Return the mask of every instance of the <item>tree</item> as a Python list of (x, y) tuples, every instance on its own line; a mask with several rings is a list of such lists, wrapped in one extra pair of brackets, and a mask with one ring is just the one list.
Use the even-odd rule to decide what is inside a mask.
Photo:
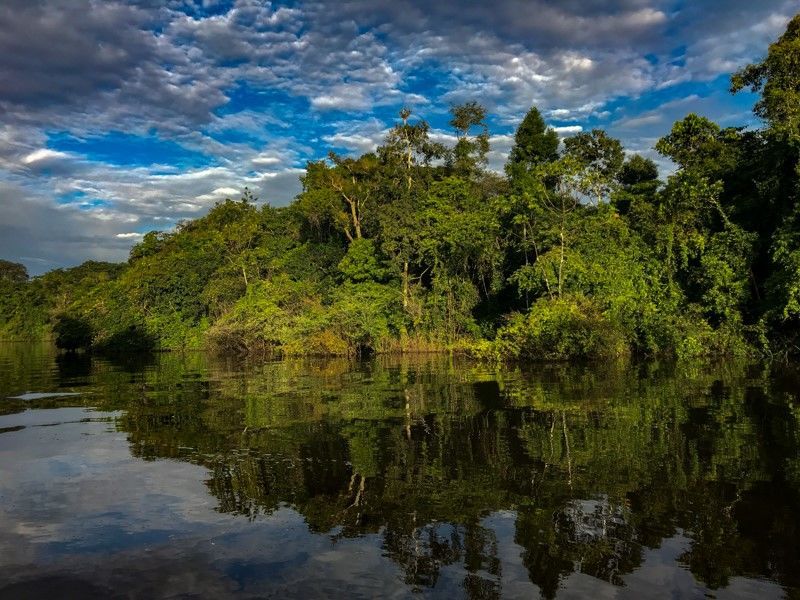
[(339, 196), (346, 206), (345, 213), (347, 217), (344, 232), (350, 242), (363, 237), (365, 213), (370, 205), (377, 201), (377, 183), (376, 179), (378, 166), (377, 157), (373, 154), (367, 154), (356, 159), (342, 157), (330, 152), (329, 158), (335, 167), (328, 171), (328, 184)]
[(557, 159), (559, 142), (557, 132), (546, 125), (538, 109), (532, 106), (518, 127), (514, 139), (514, 144), (510, 152), (506, 169), (509, 176), (513, 177), (516, 169), (521, 168), (527, 171), (539, 164), (553, 161)]
[(159, 231), (150, 231), (143, 236), (142, 241), (134, 245), (131, 249), (129, 255), (129, 261), (133, 262), (137, 260), (157, 253), (163, 248), (164, 244), (170, 235)]
[(638, 154), (634, 154), (627, 159), (620, 170), (617, 179), (620, 186), (613, 198), (614, 206), (621, 215), (627, 215), (633, 210), (638, 210), (642, 204), (651, 202), (659, 187), (657, 164), (653, 161)]
[(410, 123), (411, 109), (403, 108), (400, 112), (401, 123), (394, 126), (379, 149), (378, 154), (389, 177), (399, 174), (401, 178), (405, 180), (406, 188), (410, 190), (418, 176), (430, 165), (431, 160), (443, 158), (446, 153), (446, 148), (441, 144), (430, 140), (430, 125), (424, 120), (419, 120), (414, 123)]
[[(537, 165), (521, 181), (516, 203), (520, 212), (515, 221), (524, 225), (525, 265), (519, 268), (510, 278), (524, 294), (533, 291), (546, 294), (551, 300), (560, 297), (563, 292), (570, 231), (573, 224), (573, 213), (580, 207), (580, 194), (579, 190), (580, 174), (584, 169), (583, 163), (572, 156), (564, 156), (558, 160)], [(530, 245), (533, 251), (533, 261), (529, 262), (527, 250)], [(538, 285), (539, 280), (543, 283), (543, 288)]]
[(24, 265), (1, 259), (0, 260), (0, 282), (15, 284), (23, 283), (28, 281), (28, 273), (26, 268)]
[[(558, 157), (558, 136), (554, 130), (547, 127), (535, 105), (528, 112), (515, 133), (515, 141), (510, 153), (505, 169), (511, 185), (511, 191), (505, 199), (500, 208), (502, 214), (508, 221), (510, 232), (508, 243), (511, 248), (517, 251), (518, 258), (514, 262), (512, 269), (523, 269), (526, 273), (530, 270), (531, 253), (538, 255), (538, 248), (531, 236), (530, 190), (536, 188), (540, 182), (534, 180), (542, 173), (536, 171), (537, 167), (554, 162)], [(526, 310), (530, 304), (530, 290), (528, 286), (523, 285)], [(544, 185), (553, 185), (555, 181), (547, 180)]]
[(320, 231), (331, 225), (346, 237), (348, 242), (365, 237), (366, 221), (374, 210), (380, 189), (379, 171), (380, 165), (378, 158), (375, 154), (366, 154), (358, 158), (343, 157), (332, 152), (329, 155), (329, 162), (324, 161), (308, 162), (306, 174), (302, 177), (303, 191), (297, 201), (299, 209), (313, 226)]
[(349, 245), (347, 253), (338, 265), (341, 272), (345, 279), (356, 283), (368, 281), (379, 282), (386, 277), (386, 272), (376, 251), (375, 245), (371, 239), (361, 239), (355, 240)]
[[(489, 139), (488, 126), (486, 122), (486, 109), (474, 100), (460, 105), (453, 106), (450, 110), (451, 116), (450, 125), (455, 129), (457, 141), (448, 158), (449, 165), (457, 175), (468, 177), (476, 175), (486, 163), (489, 149)], [(479, 130), (477, 134), (471, 136), (470, 133), (475, 129)]]
[(588, 133), (580, 133), (564, 141), (565, 149), (565, 158), (569, 159), (570, 167), (562, 172), (561, 178), (568, 177), (572, 180), (574, 189), (588, 197), (597, 204), (610, 196), (616, 185), (616, 179), (623, 164), (624, 158), (624, 152), (621, 143), (617, 140), (608, 136), (603, 130), (595, 129)]
[(754, 108), (755, 114), (767, 121), (771, 132), (780, 138), (792, 140), (796, 143), (800, 140), (800, 13), (790, 21), (784, 34), (774, 43), (769, 46), (767, 57), (761, 62), (748, 65), (735, 73), (731, 80), (731, 91), (735, 93), (745, 88), (749, 88), (754, 92), (760, 92), (761, 96)]
[(89, 323), (82, 319), (60, 314), (56, 319), (53, 329), (56, 337), (55, 342), (58, 348), (72, 352), (78, 349), (88, 348), (92, 345), (93, 334), (91, 326)]
[(764, 250), (757, 263), (764, 282), (765, 301), (762, 323), (768, 324), (781, 346), (797, 351), (797, 339), (800, 335), (800, 287), (797, 283), (800, 272), (800, 164), (800, 13), (790, 21), (784, 34), (769, 47), (766, 58), (761, 62), (748, 65), (732, 76), (731, 91), (735, 93), (745, 88), (762, 94), (754, 107), (754, 113), (766, 122), (767, 128), (763, 133), (755, 156), (759, 158), (755, 168), (756, 194), (750, 193), (761, 201), (750, 214), (753, 221), (752, 227), (760, 233)]
[(409, 306), (411, 281), (414, 276), (411, 271), (415, 263), (419, 264), (420, 248), (420, 233), (419, 212), (434, 176), (430, 165), (432, 160), (444, 158), (446, 150), (442, 144), (434, 142), (429, 138), (430, 128), (425, 120), (409, 123), (411, 111), (405, 108), (400, 111), (401, 122), (390, 131), (384, 143), (377, 151), (381, 160), (382, 200), (378, 207), (381, 248), (396, 266), (402, 277), (403, 305), (406, 310)]
[(734, 206), (726, 206), (726, 195), (736, 194), (731, 187), (731, 174), (736, 172), (741, 156), (739, 145), (741, 136), (738, 130), (723, 129), (706, 118), (691, 114), (674, 125), (670, 133), (658, 141), (655, 148), (681, 166), (668, 180), (662, 192), (655, 196), (655, 211), (649, 215), (651, 219), (646, 228), (654, 246), (662, 256), (670, 294), (679, 295), (698, 310), (712, 327), (725, 327), (739, 329), (744, 309), (754, 288), (751, 284), (753, 252), (756, 237), (732, 219)]
[(724, 179), (735, 169), (739, 159), (739, 151), (740, 131), (734, 128), (721, 129), (717, 124), (704, 117), (692, 113), (673, 125), (670, 133), (660, 139), (655, 147), (658, 152), (672, 160), (683, 169), (690, 170), (713, 181)]
[(621, 184), (629, 188), (643, 184), (652, 183), (658, 179), (658, 169), (655, 162), (638, 154), (634, 154), (628, 158), (622, 166), (618, 175), (618, 179)]

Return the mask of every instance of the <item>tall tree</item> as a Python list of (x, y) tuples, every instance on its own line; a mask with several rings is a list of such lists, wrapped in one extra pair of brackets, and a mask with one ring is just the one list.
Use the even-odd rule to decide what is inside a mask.
[(570, 168), (563, 171), (561, 177), (574, 177), (574, 188), (597, 204), (608, 198), (615, 187), (617, 176), (624, 162), (624, 153), (621, 143), (617, 140), (609, 136), (603, 130), (595, 129), (589, 133), (583, 132), (565, 140), (565, 158), (570, 159)]
[(621, 215), (628, 215), (632, 211), (636, 212), (643, 208), (642, 205), (651, 204), (659, 186), (658, 173), (658, 168), (655, 162), (638, 154), (634, 154), (625, 161), (617, 177), (620, 187), (613, 199), (614, 206)]
[[(454, 106), (450, 109), (451, 117), (450, 124), (456, 132), (457, 141), (448, 160), (450, 166), (457, 175), (470, 177), (476, 175), (486, 163), (489, 149), (489, 134), (486, 119), (487, 113), (485, 107), (473, 101)], [(476, 129), (477, 133), (471, 134)]]
[(308, 162), (307, 173), (302, 177), (303, 191), (298, 198), (299, 208), (316, 227), (320, 229), (331, 223), (349, 242), (365, 237), (366, 221), (373, 214), (379, 191), (379, 176), (380, 164), (377, 156), (371, 153), (355, 158), (343, 157), (332, 152), (329, 155), (329, 162), (324, 161)]
[(557, 159), (559, 142), (557, 132), (546, 125), (538, 109), (534, 105), (522, 120), (515, 134), (514, 145), (510, 152), (506, 171), (512, 176), (517, 167), (528, 171), (536, 165)]
[(790, 21), (784, 34), (769, 47), (767, 55), (761, 62), (748, 65), (732, 76), (731, 91), (735, 93), (745, 88), (762, 94), (754, 107), (754, 113), (766, 122), (766, 147), (760, 167), (758, 192), (762, 195), (767, 192), (763, 205), (769, 208), (768, 220), (774, 224), (774, 231), (763, 231), (772, 242), (767, 253), (769, 259), (768, 274), (764, 285), (767, 297), (765, 317), (771, 327), (792, 351), (797, 351), (797, 340), (800, 335), (800, 243), (800, 13)]
[(768, 123), (771, 132), (779, 136), (796, 142), (800, 141), (800, 13), (790, 21), (784, 34), (774, 43), (770, 45), (767, 56), (763, 61), (748, 65), (734, 74), (731, 80), (731, 89), (734, 93), (746, 88), (761, 93), (761, 97), (755, 105), (754, 112)]
[(426, 197), (433, 175), (430, 165), (432, 160), (444, 158), (447, 149), (441, 144), (430, 140), (430, 127), (425, 120), (410, 123), (411, 110), (404, 108), (400, 112), (401, 121), (389, 133), (384, 143), (378, 150), (382, 165), (383, 186), (381, 191), (382, 201), (379, 207), (380, 233), (382, 249), (398, 268), (401, 274), (404, 308), (409, 309), (411, 282), (415, 276), (412, 272), (414, 265), (418, 266), (421, 246), (419, 217), (422, 201)]

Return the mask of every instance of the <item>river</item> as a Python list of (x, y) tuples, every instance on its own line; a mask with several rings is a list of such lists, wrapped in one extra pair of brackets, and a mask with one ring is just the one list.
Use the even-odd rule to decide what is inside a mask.
[(0, 344), (0, 598), (130, 598), (197, 597), (357, 598), (427, 596), (441, 598), (800, 598), (800, 380), (795, 369), (734, 363), (713, 366), (639, 365), (493, 367), (442, 355), (374, 359), (247, 362), (215, 358), (202, 353), (171, 353), (124, 361), (58, 353), (44, 345)]

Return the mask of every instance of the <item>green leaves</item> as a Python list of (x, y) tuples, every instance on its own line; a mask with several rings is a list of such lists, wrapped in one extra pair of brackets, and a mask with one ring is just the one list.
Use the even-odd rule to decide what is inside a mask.
[(528, 314), (513, 316), (508, 324), (498, 331), (496, 345), (500, 357), (518, 360), (557, 360), (611, 358), (626, 356), (631, 349), (625, 333), (618, 324), (607, 318), (597, 304), (586, 298), (575, 296), (551, 300), (543, 299), (534, 304)]
[[(456, 130), (457, 142), (447, 158), (448, 164), (455, 174), (464, 177), (472, 177), (478, 175), (482, 167), (486, 164), (489, 147), (489, 138), (488, 127), (486, 123), (486, 109), (476, 102), (472, 101), (461, 105), (453, 106), (450, 110), (452, 117), (449, 124)], [(477, 128), (478, 133), (474, 135), (469, 135)]]
[(621, 142), (607, 135), (603, 130), (594, 129), (589, 133), (580, 133), (564, 140), (565, 155), (574, 158), (585, 170), (595, 173), (594, 178), (610, 181), (614, 180), (622, 167), (624, 159), (624, 154)]
[(720, 149), (718, 137), (720, 131), (720, 127), (708, 119), (691, 113), (682, 120), (675, 123), (670, 133), (658, 141), (655, 147), (658, 152), (669, 158), (682, 167), (687, 168), (700, 165), (702, 161), (714, 156)]
[(24, 265), (5, 260), (0, 259), (0, 284), (17, 284), (27, 282), (28, 278), (28, 272)]
[(374, 241), (366, 239), (356, 239), (349, 246), (346, 255), (339, 263), (338, 268), (346, 280), (353, 282), (380, 282), (386, 278), (387, 272), (377, 254)]
[(507, 174), (513, 178), (520, 170), (525, 172), (540, 164), (555, 161), (558, 157), (558, 150), (559, 142), (557, 132), (546, 125), (538, 110), (534, 105), (528, 112), (520, 124), (515, 134), (514, 145), (511, 150), (506, 167)]
[(53, 329), (55, 336), (55, 343), (58, 348), (70, 351), (81, 349), (89, 348), (92, 343), (93, 333), (91, 325), (85, 320), (65, 315), (59, 315), (56, 319)]
[(745, 88), (762, 94), (754, 108), (754, 113), (767, 121), (771, 133), (782, 139), (789, 140), (796, 144), (800, 142), (800, 13), (789, 22), (786, 31), (779, 40), (770, 45), (767, 56), (762, 62), (748, 65), (734, 74), (731, 79), (731, 91), (735, 93)]

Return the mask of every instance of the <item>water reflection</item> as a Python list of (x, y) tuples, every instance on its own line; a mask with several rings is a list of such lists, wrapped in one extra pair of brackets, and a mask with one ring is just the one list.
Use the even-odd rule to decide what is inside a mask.
[[(81, 392), (81, 397), (0, 402), (0, 550), (16, 548), (13, 559), (0, 552), (1, 595), (15, 597), (77, 580), (101, 596), (127, 589), (145, 597), (195, 591), (201, 595), (363, 596), (420, 594), (490, 598), (527, 596), (702, 597), (711, 590), (718, 597), (795, 597), (800, 585), (798, 519), (798, 399), (793, 377), (735, 365), (695, 371), (654, 366), (634, 370), (549, 368), (499, 371), (444, 357), (381, 359), (359, 364), (341, 360), (240, 364), (227, 363), (199, 354), (158, 356), (150, 362), (124, 366), (93, 358), (55, 356), (47, 349), (17, 346), (0, 349), (0, 397), (30, 390)], [(87, 571), (82, 559), (90, 553), (98, 567)]]

